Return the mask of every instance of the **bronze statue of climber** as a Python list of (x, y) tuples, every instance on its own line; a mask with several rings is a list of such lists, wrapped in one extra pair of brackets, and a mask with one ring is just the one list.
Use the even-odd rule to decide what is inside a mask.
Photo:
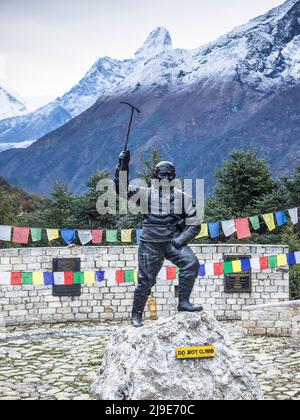
[[(204, 309), (200, 306), (195, 306), (190, 303), (190, 298), (199, 270), (199, 261), (188, 245), (190, 241), (194, 240), (200, 231), (200, 222), (197, 218), (196, 211), (190, 196), (171, 186), (170, 182), (174, 181), (176, 177), (175, 166), (170, 162), (161, 162), (156, 166), (155, 181), (150, 188), (141, 188), (129, 185), (128, 181), (130, 157), (130, 151), (125, 151), (120, 154), (114, 180), (116, 187), (117, 194), (120, 194), (120, 173), (124, 171), (127, 175), (125, 188), (127, 200), (137, 193), (144, 195), (149, 208), (144, 217), (143, 230), (138, 254), (139, 264), (138, 284), (135, 290), (132, 312), (132, 324), (136, 327), (143, 327), (143, 313), (149, 296), (166, 258), (180, 268), (179, 283), (179, 295), (178, 312), (200, 312)], [(169, 183), (168, 202), (167, 211), (162, 211), (164, 201), (166, 197), (162, 187), (164, 183)]]

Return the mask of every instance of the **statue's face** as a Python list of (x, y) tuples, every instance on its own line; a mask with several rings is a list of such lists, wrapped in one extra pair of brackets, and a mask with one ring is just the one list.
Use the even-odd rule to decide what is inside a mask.
[(176, 173), (175, 166), (170, 162), (160, 162), (156, 167), (156, 171), (155, 178), (159, 180), (160, 181), (167, 180), (170, 182), (172, 182), (176, 177)]

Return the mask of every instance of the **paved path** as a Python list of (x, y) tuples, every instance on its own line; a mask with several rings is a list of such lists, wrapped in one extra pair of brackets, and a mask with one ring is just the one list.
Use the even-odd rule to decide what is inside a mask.
[[(46, 399), (68, 400), (93, 399), (89, 392), (90, 386), (98, 372), (107, 341), (117, 325), (93, 324), (72, 324), (72, 326), (60, 325), (44, 327), (39, 329), (29, 328), (8, 328), (6, 337), (0, 335), (0, 399)], [(257, 375), (266, 399), (293, 399), (300, 400), (300, 340), (295, 340), (283, 338), (246, 337), (235, 330), (233, 341), (235, 346), (241, 351), (252, 368)]]

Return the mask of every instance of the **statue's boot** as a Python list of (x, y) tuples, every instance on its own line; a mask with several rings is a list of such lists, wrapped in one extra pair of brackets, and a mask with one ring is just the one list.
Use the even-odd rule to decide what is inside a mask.
[(190, 298), (195, 282), (195, 280), (188, 280), (180, 282), (179, 287), (179, 300), (178, 311), (181, 312), (202, 312), (204, 307), (200, 306), (194, 306), (194, 305), (190, 303)]
[(148, 298), (148, 295), (145, 295), (135, 292), (134, 296), (134, 300), (133, 304), (131, 321), (132, 325), (137, 328), (141, 327), (144, 325), (143, 320), (143, 315)]

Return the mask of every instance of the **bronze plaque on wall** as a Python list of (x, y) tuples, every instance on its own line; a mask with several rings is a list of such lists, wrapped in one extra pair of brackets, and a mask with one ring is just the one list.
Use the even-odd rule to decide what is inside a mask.
[[(251, 294), (252, 290), (252, 284), (251, 271), (245, 271), (247, 272), (225, 275), (225, 293), (246, 293)], [(227, 256), (223, 259), (226, 261), (232, 261), (251, 257), (243, 256)]]
[[(80, 258), (54, 258), (53, 261), (53, 272), (81, 272), (81, 262)], [(53, 296), (59, 297), (66, 296), (72, 297), (81, 295), (81, 285), (72, 285), (68, 286), (62, 285), (53, 285)]]

